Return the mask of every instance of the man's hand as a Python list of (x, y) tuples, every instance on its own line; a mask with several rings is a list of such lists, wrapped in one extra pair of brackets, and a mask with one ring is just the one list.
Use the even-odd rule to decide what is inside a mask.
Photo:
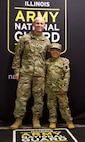
[(65, 58), (65, 61), (69, 66), (70, 62), (68, 58)]
[(61, 89), (60, 94), (64, 95), (66, 93), (63, 89), (62, 91)]

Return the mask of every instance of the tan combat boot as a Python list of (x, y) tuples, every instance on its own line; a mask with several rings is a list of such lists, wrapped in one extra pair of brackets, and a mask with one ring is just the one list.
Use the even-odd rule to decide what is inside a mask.
[(53, 129), (56, 128), (56, 122), (50, 122), (49, 128)]
[(16, 121), (9, 127), (12, 129), (16, 129), (20, 128), (20, 127), (22, 124), (22, 119), (20, 118), (16, 118)]
[(74, 122), (68, 121), (70, 122), (66, 122), (68, 128), (71, 129), (75, 128), (74, 124), (72, 123)]
[(40, 121), (39, 120), (39, 116), (37, 115), (33, 115), (33, 121), (32, 119), (33, 127), (33, 128), (37, 128), (35, 129), (40, 128), (41, 128)]

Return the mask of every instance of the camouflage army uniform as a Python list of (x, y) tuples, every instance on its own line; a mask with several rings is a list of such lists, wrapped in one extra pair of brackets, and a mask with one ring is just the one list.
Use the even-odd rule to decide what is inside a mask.
[(59, 109), (64, 120), (67, 121), (71, 121), (72, 119), (68, 103), (69, 103), (68, 100), (67, 93), (63, 94), (60, 94), (60, 90), (63, 89), (66, 93), (68, 90), (68, 88), (70, 76), (70, 69), (68, 64), (66, 64), (65, 58), (61, 57), (55, 58), (51, 57), (53, 58), (49, 58), (46, 62), (47, 72), (46, 81), (46, 85), (47, 99), (47, 103), (49, 111), (49, 122), (57, 122), (57, 110), (56, 112), (57, 104), (57, 100), (59, 104)]
[(23, 36), (18, 43), (15, 49), (15, 55), (13, 59), (13, 61), (12, 68), (14, 69), (14, 73), (20, 73), (20, 78), (18, 83), (17, 92), (17, 96), (15, 108), (14, 113), (15, 118), (20, 117), (24, 117), (26, 110), (26, 104), (28, 99), (30, 98), (31, 94), (31, 92), (34, 98), (34, 105), (32, 108), (33, 114), (42, 115), (43, 105), (43, 100), (45, 85), (45, 61), (46, 53), (49, 49), (50, 41), (44, 36), (43, 35), (39, 36), (35, 35), (33, 31)]

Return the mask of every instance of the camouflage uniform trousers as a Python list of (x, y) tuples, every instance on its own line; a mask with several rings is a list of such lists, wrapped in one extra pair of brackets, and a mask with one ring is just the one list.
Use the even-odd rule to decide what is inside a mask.
[(34, 114), (40, 115), (38, 116), (40, 117), (42, 116), (43, 106), (44, 89), (45, 87), (45, 79), (44, 77), (40, 77), (28, 76), (30, 77), (21, 76), (18, 84), (17, 91), (17, 97), (15, 103), (15, 107), (14, 114), (15, 118), (19, 117), (23, 118), (24, 116), (25, 115), (27, 102), (31, 96), (32, 93), (34, 100), (34, 104), (32, 108), (33, 115)]
[[(63, 94), (59, 94), (59, 92), (49, 92), (47, 95), (47, 103), (49, 111), (49, 122), (57, 122), (57, 108), (59, 103), (59, 110), (63, 119), (67, 122), (68, 121), (72, 121), (73, 119), (71, 116), (71, 112), (69, 107), (69, 103), (67, 95), (67, 93)], [(58, 100), (58, 104), (57, 102)]]

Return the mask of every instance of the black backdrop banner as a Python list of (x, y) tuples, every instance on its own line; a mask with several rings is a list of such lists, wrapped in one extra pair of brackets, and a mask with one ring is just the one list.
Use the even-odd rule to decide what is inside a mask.
[[(14, 49), (19, 39), (20, 38), (25, 34), (31, 30), (32, 30), (32, 23), (34, 20), (35, 16), (40, 16), (44, 18), (46, 23), (46, 26), (44, 32), (43, 32), (46, 37), (50, 39), (51, 42), (58, 42), (62, 44), (63, 48), (62, 55), (70, 59), (71, 73), (71, 78), (68, 95), (73, 118), (75, 123), (85, 123), (85, 102), (84, 87), (85, 81), (84, 77), (85, 67), (85, 58), (84, 60), (85, 54), (85, 40), (84, 42), (85, 36), (84, 32), (85, 18), (84, 13), (85, 5), (85, 1), (83, 0), (77, 0), (73, 1), (69, 0), (70, 1), (64, 0), (43, 0), (45, 1), (39, 0), (22, 0), (24, 1), (18, 0), (1, 0), (0, 9), (0, 20), (1, 18), (0, 29), (1, 32), (0, 37), (0, 47), (1, 51), (0, 62), (1, 67), (0, 74), (0, 121), (5, 123), (6, 122), (10, 122), (14, 120), (13, 113), (14, 108), (15, 104), (16, 94), (17, 82), (14, 78), (13, 73), (13, 71), (11, 67), (12, 61), (14, 54)], [(33, 103), (33, 99), (31, 97), (28, 103), (27, 108), (27, 112), (25, 116), (25, 121), (28, 121), (28, 123), (31, 123), (32, 114), (31, 109)], [(45, 96), (44, 100), (45, 102), (42, 123), (47, 123), (48, 115), (48, 110), (46, 104), (46, 96)], [(59, 115), (59, 117), (59, 122), (61, 119)]]
[(61, 42), (63, 46), (64, 50), (63, 52), (66, 52), (67, 48), (67, 0), (61, 1), (63, 0), (51, 1), (52, 0), (46, 1), (47, 0), (41, 1), (33, 1), (35, 0), (27, 1), (22, 1), (22, 2), (19, 0), (18, 1), (16, 0), (15, 1), (11, 0), (7, 0), (7, 48), (10, 53), (14, 54), (14, 47), (20, 38), (25, 34), (31, 30), (32, 30), (32, 22), (34, 21), (35, 17), (39, 16), (44, 18), (46, 23), (45, 31), (43, 32), (46, 37), (50, 39), (51, 42)]

